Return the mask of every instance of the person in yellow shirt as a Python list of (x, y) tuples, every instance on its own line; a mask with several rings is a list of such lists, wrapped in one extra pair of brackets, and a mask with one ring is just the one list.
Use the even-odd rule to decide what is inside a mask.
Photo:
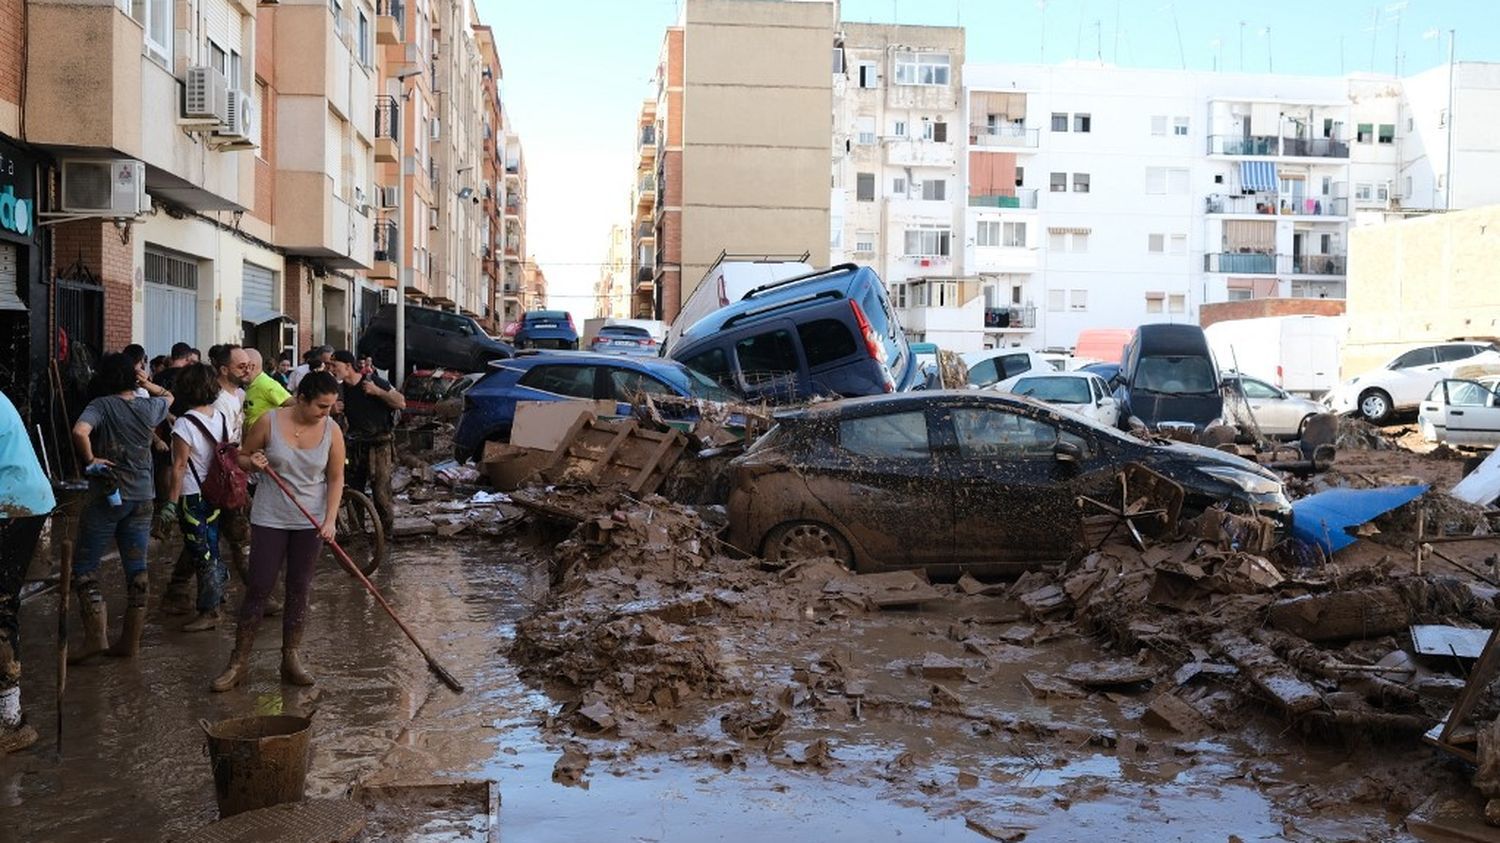
[(294, 403), (293, 396), (279, 383), (264, 370), (262, 354), (254, 348), (245, 349), (250, 358), (251, 370), (255, 375), (246, 388), (243, 405), (245, 431), (252, 429), (256, 421), (267, 411)]

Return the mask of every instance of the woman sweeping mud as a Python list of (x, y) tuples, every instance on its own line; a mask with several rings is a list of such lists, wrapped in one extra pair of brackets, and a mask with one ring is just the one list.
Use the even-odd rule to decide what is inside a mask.
[[(315, 681), (300, 664), (298, 650), (303, 633), (314, 566), (324, 542), (334, 539), (337, 513), (342, 494), (345, 451), (342, 433), (329, 417), (338, 396), (338, 383), (326, 372), (310, 372), (299, 382), (295, 404), (266, 413), (246, 435), (239, 463), (247, 471), (275, 470), (297, 497), (294, 503), (274, 482), (259, 483), (250, 511), (251, 534), (247, 588), (239, 611), (236, 641), (228, 666), (211, 684), (212, 691), (223, 692), (233, 688), (246, 676), (248, 660), (266, 602), (284, 563), (286, 575), (281, 671), (282, 681), (296, 685), (311, 685)], [(319, 530), (312, 529), (296, 504), (304, 506), (322, 524)]]

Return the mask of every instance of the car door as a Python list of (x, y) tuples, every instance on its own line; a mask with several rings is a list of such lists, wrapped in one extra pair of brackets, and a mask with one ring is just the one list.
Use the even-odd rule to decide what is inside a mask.
[(1253, 378), (1241, 377), (1240, 381), (1246, 402), (1262, 434), (1269, 436), (1294, 435), (1300, 425), (1301, 417), (1291, 418), (1300, 411), (1290, 406), (1285, 393), (1269, 384)]
[(1081, 536), (1081, 522), (1076, 501), (1079, 466), (1059, 460), (1056, 451), (1059, 440), (1079, 446), (1087, 463), (1098, 455), (1097, 443), (1007, 404), (961, 403), (947, 407), (938, 421), (946, 436), (940, 455), (954, 495), (954, 566), (1014, 571), (1068, 556)]
[(761, 325), (734, 338), (735, 368), (739, 391), (748, 396), (778, 401), (786, 401), (814, 394), (798, 338), (795, 324), (790, 320), (779, 319), (767, 324)]
[(1108, 427), (1115, 427), (1118, 421), (1118, 403), (1110, 393), (1108, 386), (1100, 376), (1090, 374), (1088, 378), (1094, 398), (1094, 408), (1091, 416), (1099, 423)]
[(1443, 370), (1438, 361), (1436, 347), (1428, 346), (1410, 351), (1397, 358), (1390, 366), (1391, 371), (1385, 379), (1389, 386), (1389, 391), (1396, 407), (1410, 407), (1419, 404), (1437, 382), (1443, 378)]
[(1446, 432), (1442, 439), (1451, 444), (1492, 447), (1500, 440), (1500, 407), (1496, 407), (1496, 394), (1482, 384), (1471, 380), (1447, 379), (1440, 384), (1444, 396)]
[(837, 521), (835, 525), (880, 568), (920, 567), (950, 562), (953, 545), (952, 499), (932, 446), (931, 415), (921, 407), (853, 416), (839, 419), (833, 454), (802, 474), (809, 490)]
[[(621, 415), (629, 415), (635, 403), (647, 396), (659, 396), (680, 397), (682, 393), (660, 379), (643, 371), (625, 367), (609, 366), (605, 370), (607, 400), (615, 401)], [(697, 419), (696, 410), (673, 403), (665, 405), (657, 404), (657, 412), (666, 420)]]

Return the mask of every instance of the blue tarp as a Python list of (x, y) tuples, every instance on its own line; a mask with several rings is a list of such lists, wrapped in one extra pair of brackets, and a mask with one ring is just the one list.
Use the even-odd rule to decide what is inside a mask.
[(1293, 514), (1292, 536), (1306, 543), (1319, 545), (1327, 553), (1331, 554), (1354, 543), (1356, 539), (1347, 532), (1348, 528), (1360, 526), (1383, 514), (1415, 500), (1428, 490), (1428, 485), (1382, 487), (1373, 489), (1334, 489), (1315, 494), (1292, 503)]
[(1251, 191), (1259, 193), (1275, 193), (1278, 189), (1278, 179), (1276, 166), (1275, 162), (1261, 161), (1242, 161), (1241, 166), (1241, 188), (1246, 191)]

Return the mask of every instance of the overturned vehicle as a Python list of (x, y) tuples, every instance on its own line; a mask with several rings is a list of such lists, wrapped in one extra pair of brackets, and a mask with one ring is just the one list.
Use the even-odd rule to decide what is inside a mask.
[(1218, 505), (1242, 515), (1268, 516), (1284, 532), (1291, 524), (1291, 507), (1277, 474), (1233, 454), (1194, 445), (1138, 439), (1075, 414), (1022, 397), (978, 391), (936, 391), (850, 399), (777, 414), (775, 427), (732, 464), (728, 507), (732, 545), (772, 560), (830, 556), (861, 572), (922, 567), (938, 578), (963, 572), (1006, 574), (1069, 558), (1098, 541), (1085, 541), (1090, 516), (1151, 515), (1127, 519), (1130, 529), (1171, 529), (1177, 519)]

